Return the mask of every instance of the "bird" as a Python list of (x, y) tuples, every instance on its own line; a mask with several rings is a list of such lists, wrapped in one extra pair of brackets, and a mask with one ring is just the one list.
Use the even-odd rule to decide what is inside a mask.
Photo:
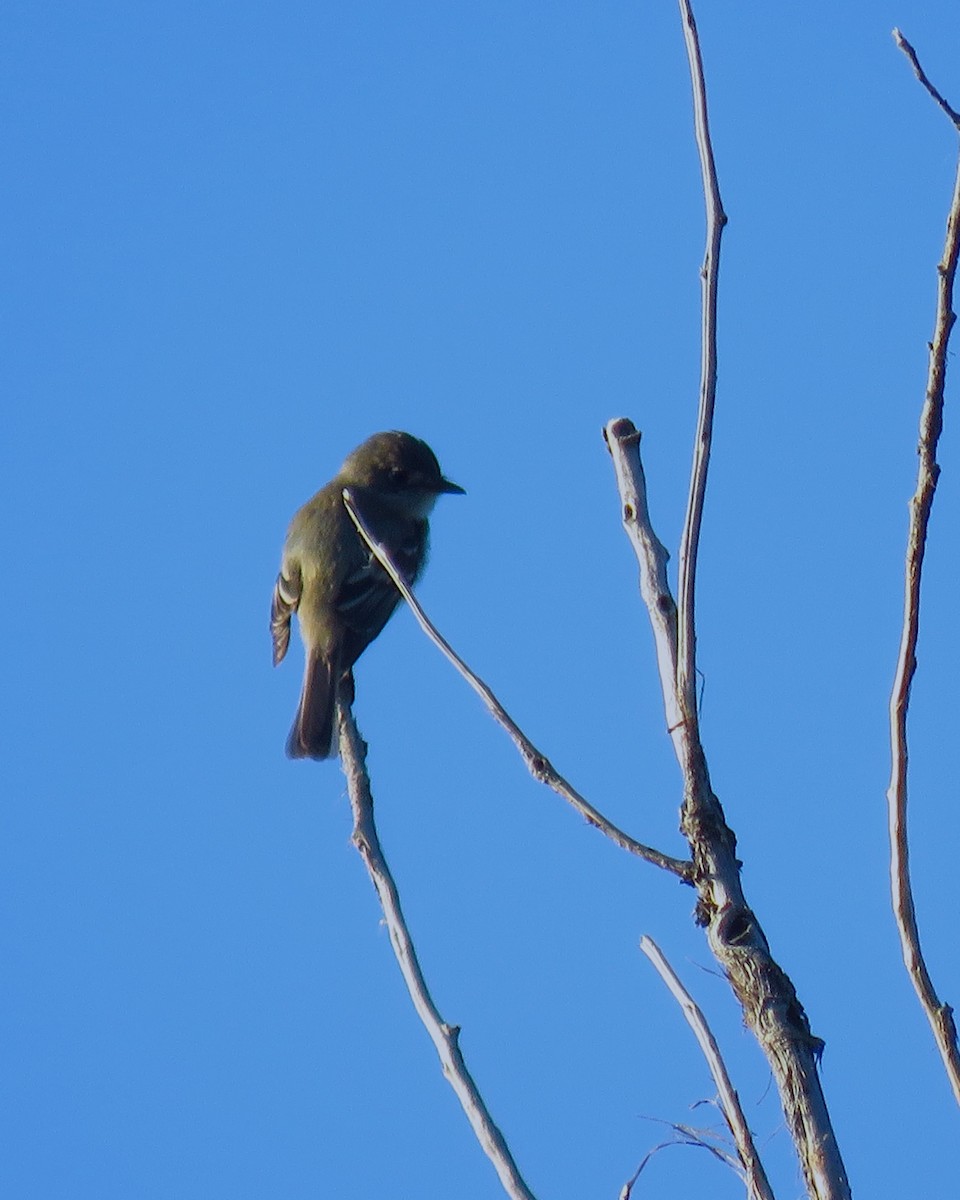
[(296, 612), (305, 653), (304, 677), (297, 712), (285, 747), (288, 758), (324, 760), (336, 755), (336, 703), (338, 695), (345, 704), (353, 703), (353, 666), (365, 648), (378, 636), (400, 601), (400, 593), (357, 530), (343, 502), (343, 490), (349, 488), (354, 505), (378, 542), (382, 544), (408, 584), (414, 584), (426, 563), (429, 531), (428, 518), (440, 494), (464, 494), (464, 488), (444, 477), (435, 454), (425, 442), (408, 433), (394, 430), (374, 434), (348, 455), (336, 476), (298, 510), (289, 527), (271, 603), (271, 627), (274, 666), (282, 661), (288, 651), (292, 615)]

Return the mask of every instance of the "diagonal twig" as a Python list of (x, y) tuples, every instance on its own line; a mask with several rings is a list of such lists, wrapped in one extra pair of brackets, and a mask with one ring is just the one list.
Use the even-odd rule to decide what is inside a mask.
[(354, 822), (352, 841), (360, 853), (379, 897), (395, 955), (415, 1008), (437, 1050), (445, 1077), (454, 1089), (481, 1146), (495, 1167), (505, 1191), (512, 1200), (536, 1200), (521, 1176), (502, 1135), (490, 1116), (482, 1097), (466, 1066), (459, 1045), (460, 1028), (444, 1022), (431, 997), (401, 908), (399, 894), (381, 847), (374, 819), (373, 802), (365, 761), (366, 749), (349, 708), (338, 703), (340, 756), (347, 782)]
[(678, 649), (677, 688), (688, 720), (696, 720), (696, 698), (695, 587), (699, 542), (712, 440), (717, 374), (717, 307), (721, 236), (728, 219), (723, 209), (709, 129), (704, 71), (695, 21), (689, 0), (679, 0), (693, 89), (696, 142), (698, 147), (706, 208), (706, 248), (701, 270), (702, 322), (700, 399), (690, 488), (679, 556), (678, 577)]
[(909, 61), (917, 78), (930, 95), (960, 132), (960, 114), (947, 101), (927, 76), (920, 63), (914, 47), (903, 35), (899, 28), (894, 28), (892, 35), (897, 46), (905, 55)]
[(685, 882), (689, 882), (692, 868), (689, 862), (672, 857), (635, 840), (612, 823), (569, 784), (530, 740), (507, 712), (488, 685), (466, 664), (434, 626), (396, 567), (385, 547), (379, 543), (359, 513), (349, 489), (344, 489), (343, 496), (346, 509), (361, 536), (389, 575), (407, 603), (420, 627), (479, 696), (498, 723), (504, 728), (515, 744), (534, 778), (544, 783), (565, 800), (590, 824), (601, 831), (623, 849), (676, 875)]
[[(938, 267), (937, 307), (933, 340), (930, 344), (926, 394), (920, 418), (919, 459), (917, 487), (909, 506), (910, 515), (905, 570), (904, 614), (899, 652), (889, 711), (892, 765), (887, 793), (892, 900), (906, 969), (930, 1024), (956, 1100), (960, 1104), (960, 1052), (952, 1009), (937, 996), (922, 953), (910, 877), (907, 826), (907, 791), (908, 760), (907, 720), (911, 687), (917, 666), (916, 653), (919, 631), (921, 580), (929, 522), (940, 469), (935, 456), (943, 422), (944, 396), (949, 339), (956, 317), (953, 308), (953, 291), (960, 250), (960, 160), (958, 163), (943, 255)], [(924, 86), (960, 132), (960, 117), (925, 76), (913, 48), (897, 29), (893, 36)]]
[(649, 936), (643, 936), (640, 942), (640, 948), (651, 962), (678, 1003), (700, 1046), (718, 1090), (722, 1112), (733, 1137), (744, 1172), (750, 1195), (755, 1200), (773, 1200), (773, 1193), (758, 1154), (737, 1094), (731, 1082), (717, 1044), (702, 1012), (685, 988), (656, 944)]

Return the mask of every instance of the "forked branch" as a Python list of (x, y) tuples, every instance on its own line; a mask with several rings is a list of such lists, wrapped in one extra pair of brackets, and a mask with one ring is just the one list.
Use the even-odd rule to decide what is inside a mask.
[(743, 895), (735, 837), (712, 788), (697, 717), (695, 687), (695, 571), (711, 442), (716, 386), (716, 325), (720, 235), (726, 219), (722, 209), (707, 118), (706, 93), (699, 42), (689, 0), (680, 0), (694, 96), (695, 123), (707, 210), (707, 250), (702, 271), (703, 334), (700, 400), (690, 493), (682, 541), (679, 576), (679, 604), (676, 619), (665, 568), (666, 554), (650, 523), (639, 451), (640, 435), (625, 417), (609, 422), (604, 433), (614, 462), (624, 524), (639, 559), (642, 591), (653, 628), (668, 728), (683, 778), (684, 794), (680, 825), (691, 847), (698, 898), (697, 920), (706, 927), (709, 944), (741, 1003), (745, 1020), (768, 1058), (812, 1200), (849, 1200), (850, 1188), (816, 1068), (823, 1045), (811, 1032), (808, 1019), (790, 979), (773, 959), (761, 925)]
[(684, 794), (681, 827), (690, 845), (698, 894), (697, 919), (706, 929), (709, 945), (739, 999), (747, 1026), (752, 1030), (770, 1064), (812, 1200), (849, 1200), (849, 1185), (816, 1068), (824, 1045), (813, 1033), (791, 980), (773, 959), (762, 926), (743, 895), (735, 838), (712, 787), (698, 727), (687, 715), (669, 669), (676, 653), (675, 627), (671, 617), (674, 607), (665, 572), (666, 554), (650, 523), (640, 453), (640, 435), (627, 417), (609, 421), (604, 434), (614, 462), (624, 524), (639, 561), (642, 593), (653, 629), (669, 731), (683, 778)]

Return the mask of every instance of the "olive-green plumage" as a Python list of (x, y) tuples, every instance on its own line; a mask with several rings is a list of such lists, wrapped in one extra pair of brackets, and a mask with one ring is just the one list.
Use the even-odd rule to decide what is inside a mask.
[(348, 456), (337, 475), (295, 514), (289, 529), (273, 597), (271, 620), (274, 664), (281, 662), (289, 645), (291, 615), (296, 611), (307, 660), (299, 707), (286, 745), (289, 757), (325, 759), (335, 754), (335, 708), (338, 691), (344, 702), (352, 702), (352, 667), (366, 646), (381, 632), (401, 596), (357, 531), (343, 504), (343, 490), (349, 487), (359, 513), (409, 583), (413, 584), (425, 564), (428, 539), (428, 516), (438, 495), (463, 493), (463, 489), (443, 477), (435, 455), (426, 443), (405, 432), (391, 431), (373, 435)]

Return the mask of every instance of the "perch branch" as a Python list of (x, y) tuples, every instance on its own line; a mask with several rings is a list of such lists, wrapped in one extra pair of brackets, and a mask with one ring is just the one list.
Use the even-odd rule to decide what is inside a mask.
[(511, 1200), (536, 1200), (522, 1178), (502, 1135), (494, 1123), (468, 1070), (459, 1047), (459, 1027), (448, 1024), (441, 1017), (429, 993), (401, 907), (399, 895), (381, 847), (374, 819), (373, 802), (365, 761), (366, 749), (349, 708), (338, 704), (340, 753), (354, 819), (353, 842), (361, 855), (379, 898), (395, 955), (414, 1006), (437, 1051), (445, 1077), (454, 1089), (481, 1146), (495, 1167), (504, 1189)]
[(359, 513), (349, 489), (344, 489), (344, 501), (346, 508), (358, 531), (402, 595), (423, 631), (480, 697), (497, 722), (504, 728), (515, 744), (534, 778), (545, 784), (566, 801), (591, 825), (598, 829), (623, 849), (676, 875), (686, 882), (690, 881), (692, 864), (672, 857), (635, 840), (618, 828), (596, 809), (568, 783), (523, 732), (507, 712), (488, 685), (468, 666), (433, 625), (393, 562), (385, 547), (379, 543)]
[[(922, 953), (910, 877), (907, 827), (908, 775), (907, 721), (911, 687), (917, 666), (921, 580), (929, 522), (940, 470), (935, 456), (943, 422), (944, 397), (949, 339), (956, 318), (953, 308), (953, 292), (960, 248), (960, 167), (958, 163), (943, 255), (938, 267), (938, 289), (934, 336), (930, 344), (926, 394), (920, 418), (918, 482), (911, 500), (905, 570), (904, 614), (899, 652), (889, 708), (892, 766), (887, 793), (892, 901), (905, 965), (919, 1001), (931, 1026), (955, 1099), (960, 1103), (960, 1053), (952, 1007), (938, 999)], [(923, 85), (960, 132), (960, 117), (928, 80), (910, 43), (895, 29), (894, 37)]]
[(736, 1091), (731, 1082), (717, 1044), (702, 1012), (685, 988), (656, 944), (649, 936), (643, 936), (640, 942), (640, 948), (651, 962), (678, 1003), (701, 1048), (719, 1093), (722, 1112), (735, 1142), (751, 1197), (755, 1200), (775, 1200), (744, 1115)]

